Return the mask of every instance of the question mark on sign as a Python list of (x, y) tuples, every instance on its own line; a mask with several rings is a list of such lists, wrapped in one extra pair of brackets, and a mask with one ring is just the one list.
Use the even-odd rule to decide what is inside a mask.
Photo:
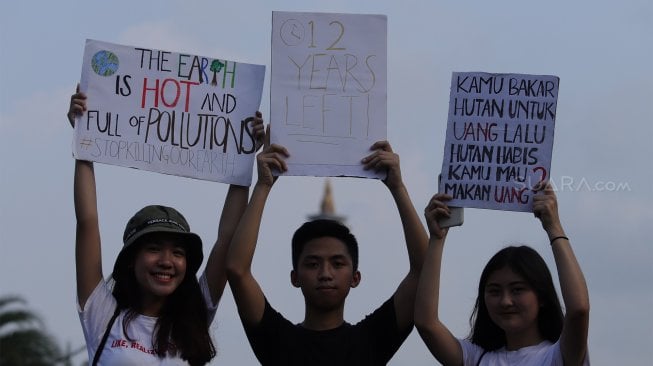
[[(536, 173), (539, 171), (541, 171), (541, 175), (540, 179), (535, 185), (535, 186), (539, 186), (540, 184), (546, 180), (547, 176), (547, 172), (545, 168), (541, 166), (540, 166), (533, 168), (533, 172)], [(533, 190), (534, 192), (534, 189), (530, 189)]]

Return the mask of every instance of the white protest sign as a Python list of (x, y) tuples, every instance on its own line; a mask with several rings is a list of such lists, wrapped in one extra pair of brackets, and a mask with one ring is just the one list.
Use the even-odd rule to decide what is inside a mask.
[(87, 94), (88, 111), (76, 121), (73, 152), (74, 158), (168, 174), (240, 185), (250, 185), (255, 153), (255, 141), (250, 126), (244, 119), (254, 116), (260, 105), (266, 66), (234, 62), (224, 59), (114, 44), (87, 39), (84, 54), (80, 90)]
[(371, 153), (370, 148), (374, 142), (386, 139), (387, 109), (387, 18), (383, 15), (281, 12), (272, 12), (271, 104), (271, 142), (285, 146), (289, 150), (288, 175), (380, 177), (384, 174), (364, 171), (360, 160)]
[(537, 183), (548, 180), (549, 176), (553, 143), (559, 80), (555, 75), (495, 74), (473, 72), (454, 72), (452, 76), (447, 130), (439, 191), (453, 196), (450, 206), (532, 212), (532, 199), (535, 193), (532, 189)]

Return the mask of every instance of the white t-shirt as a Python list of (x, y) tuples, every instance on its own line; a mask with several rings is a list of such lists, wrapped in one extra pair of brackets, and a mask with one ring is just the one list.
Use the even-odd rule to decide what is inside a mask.
[[(498, 350), (485, 353), (481, 360), (480, 366), (510, 366), (514, 365), (525, 366), (564, 366), (559, 343), (552, 343), (549, 341), (544, 341), (536, 345), (526, 347), (513, 351), (506, 350), (505, 347)], [(465, 339), (458, 339), (463, 351), (464, 366), (475, 366), (484, 351), (480, 346), (476, 345)], [(590, 366), (589, 357), (587, 354), (582, 366)]]
[[(98, 364), (103, 365), (129, 365), (150, 366), (159, 365), (164, 366), (188, 365), (188, 363), (178, 357), (159, 358), (155, 351), (152, 340), (153, 330), (158, 318), (139, 315), (134, 318), (129, 325), (128, 334), (133, 341), (128, 340), (123, 330), (122, 321), (127, 311), (121, 311), (113, 324), (111, 331), (107, 339)], [(84, 310), (77, 306), (89, 356), (90, 363), (93, 359), (97, 348), (106, 329), (107, 324), (114, 313), (117, 305), (116, 301), (112, 294), (112, 281), (102, 280), (96, 287), (86, 302)], [(199, 279), (200, 288), (207, 306), (209, 325), (212, 321), (217, 309), (217, 304), (212, 303), (205, 275), (203, 274)]]

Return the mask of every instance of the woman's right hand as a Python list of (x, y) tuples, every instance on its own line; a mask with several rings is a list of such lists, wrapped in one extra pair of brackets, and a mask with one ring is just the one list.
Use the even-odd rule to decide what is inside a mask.
[(67, 115), (69, 122), (74, 129), (75, 117), (80, 116), (87, 110), (86, 100), (87, 96), (83, 93), (79, 91), (79, 85), (77, 85), (76, 93), (72, 95), (69, 108)]
[(429, 231), (431, 236), (441, 239), (445, 237), (448, 231), (448, 228), (441, 228), (438, 222), (439, 219), (450, 217), (450, 211), (446, 202), (452, 199), (450, 195), (439, 193), (433, 196), (426, 207), (424, 213)]

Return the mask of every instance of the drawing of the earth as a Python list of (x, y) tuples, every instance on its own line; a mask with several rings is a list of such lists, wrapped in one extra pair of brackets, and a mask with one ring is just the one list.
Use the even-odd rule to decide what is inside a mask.
[(119, 66), (119, 60), (117, 56), (113, 53), (105, 50), (101, 50), (94, 55), (91, 61), (92, 67), (95, 73), (101, 76), (111, 76), (118, 70)]

